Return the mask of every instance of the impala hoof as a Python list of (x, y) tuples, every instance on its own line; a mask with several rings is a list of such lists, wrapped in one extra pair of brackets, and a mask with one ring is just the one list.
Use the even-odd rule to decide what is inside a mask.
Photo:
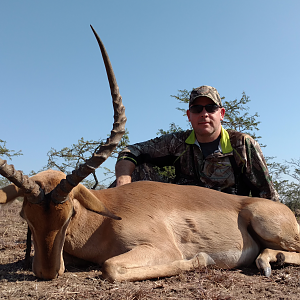
[(264, 274), (266, 277), (270, 277), (271, 273), (271, 269), (272, 268), (268, 267), (263, 270)]

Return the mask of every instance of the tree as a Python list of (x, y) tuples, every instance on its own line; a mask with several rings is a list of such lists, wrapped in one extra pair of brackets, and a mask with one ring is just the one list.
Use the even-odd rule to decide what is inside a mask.
[(290, 161), (286, 161), (283, 164), (275, 162), (269, 163), (269, 170), (272, 175), (272, 179), (275, 187), (280, 196), (280, 200), (285, 204), (292, 210), (295, 212), (300, 210), (300, 159), (297, 160), (293, 159)]
[(10, 150), (6, 148), (6, 142), (0, 139), (0, 155), (1, 157), (5, 156), (10, 159), (14, 156), (18, 156), (22, 155), (21, 150), (17, 152), (13, 151), (15, 150)]
[[(50, 168), (59, 170), (67, 174), (78, 168), (79, 166), (92, 156), (92, 154), (96, 152), (106, 141), (102, 139), (96, 141), (92, 140), (86, 140), (82, 137), (83, 138), (79, 139), (77, 144), (74, 144), (70, 147), (66, 147), (60, 150), (57, 150), (53, 148), (47, 153), (48, 157), (48, 164), (42, 169), (48, 169)], [(90, 176), (82, 182), (87, 188), (96, 189), (101, 189), (106, 186), (102, 182), (109, 180), (114, 176), (114, 172), (105, 167), (100, 167), (99, 169), (103, 168), (105, 170), (104, 174), (109, 177), (99, 183), (96, 171)], [(127, 129), (119, 144), (113, 152), (111, 157), (116, 158), (118, 152), (126, 146), (129, 142), (128, 132)]]
[[(15, 150), (10, 150), (6, 148), (6, 142), (0, 139), (0, 157), (5, 157), (9, 159), (10, 159), (14, 156), (18, 156), (22, 155), (21, 150), (17, 152), (13, 151)], [(1, 176), (0, 181), (0, 188), (5, 186), (11, 183), (5, 178)]]

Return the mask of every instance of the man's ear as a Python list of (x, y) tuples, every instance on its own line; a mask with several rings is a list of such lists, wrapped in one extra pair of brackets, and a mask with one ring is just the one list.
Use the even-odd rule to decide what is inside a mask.
[(188, 109), (186, 112), (189, 122), (190, 120), (190, 111)]
[(221, 107), (220, 112), (221, 118), (221, 122), (224, 118), (225, 114), (225, 108), (223, 107)]

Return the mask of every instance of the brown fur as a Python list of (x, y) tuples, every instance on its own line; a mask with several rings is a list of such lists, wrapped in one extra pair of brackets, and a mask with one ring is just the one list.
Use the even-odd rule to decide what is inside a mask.
[[(35, 250), (33, 270), (37, 277), (52, 279), (64, 272), (63, 251), (75, 257), (103, 265), (103, 276), (111, 280), (141, 280), (174, 275), (186, 270), (190, 270), (196, 267), (214, 264), (224, 268), (233, 268), (250, 264), (256, 259), (257, 266), (269, 277), (271, 270), (269, 262), (275, 261), (281, 251), (289, 262), (300, 263), (300, 254), (285, 251), (300, 252), (299, 227), (294, 215), (285, 205), (264, 199), (231, 195), (200, 187), (176, 185), (145, 181), (133, 183), (116, 188), (96, 191), (87, 189), (79, 184), (69, 196), (69, 200), (62, 204), (45, 203), (41, 204), (33, 204), (28, 202), (25, 197), (22, 214), (32, 230)], [(57, 171), (44, 171), (32, 177), (48, 194), (65, 175)], [(11, 202), (20, 192), (10, 184), (10, 188), (0, 189), (0, 203)], [(95, 212), (103, 213), (106, 208), (123, 220), (115, 220)], [(267, 248), (259, 256), (261, 249)]]

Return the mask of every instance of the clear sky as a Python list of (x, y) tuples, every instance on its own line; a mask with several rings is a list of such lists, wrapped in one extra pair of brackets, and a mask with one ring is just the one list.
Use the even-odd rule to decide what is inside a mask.
[[(186, 120), (176, 108), (179, 104), (169, 95), (176, 95), (179, 89), (190, 89), (203, 85), (210, 85), (217, 88), (221, 96), (230, 101), (241, 97), (243, 90), (250, 98), (250, 112), (259, 114), (261, 142), (268, 146), (262, 150), (266, 156), (275, 156), (278, 162), (299, 158), (298, 150), (300, 145), (297, 134), (300, 106), (299, 96), (300, 72), (300, 0), (256, 0), (252, 1), (214, 0), (209, 1), (195, 0), (163, 0), (141, 1), (136, 0), (84, 1), (7, 1), (1, 0), (0, 5), (0, 59), (1, 139), (6, 141), (7, 149), (22, 150), (24, 155), (9, 162), (28, 174), (32, 170), (37, 171), (47, 164), (47, 153), (52, 147), (58, 150), (76, 143), (82, 137), (95, 140), (107, 137), (112, 127), (112, 111), (110, 93), (102, 60), (96, 41), (89, 26), (93, 25), (104, 43), (112, 63), (126, 110), (128, 120), (127, 126), (131, 143), (142, 141), (155, 137), (159, 129), (168, 129), (170, 123), (174, 122), (184, 128), (188, 126)], [(106, 167), (113, 168), (114, 162), (106, 162)]]

